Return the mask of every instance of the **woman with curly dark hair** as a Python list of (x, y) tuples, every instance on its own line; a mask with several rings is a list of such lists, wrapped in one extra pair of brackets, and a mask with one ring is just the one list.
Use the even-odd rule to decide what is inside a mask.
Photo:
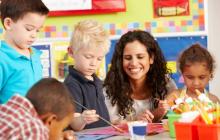
[(123, 35), (117, 43), (115, 49), (111, 62), (111, 66), (109, 71), (104, 82), (104, 84), (106, 95), (106, 104), (109, 111), (110, 116), (112, 123), (118, 123), (124, 120), (144, 120), (150, 122), (155, 122), (160, 120), (166, 113), (169, 106), (166, 101), (164, 101), (165, 96), (174, 89), (176, 89), (176, 86), (172, 79), (171, 80), (169, 76), (170, 72), (167, 67), (165, 59), (159, 46), (157, 42), (152, 35), (147, 32), (139, 30), (130, 31)]

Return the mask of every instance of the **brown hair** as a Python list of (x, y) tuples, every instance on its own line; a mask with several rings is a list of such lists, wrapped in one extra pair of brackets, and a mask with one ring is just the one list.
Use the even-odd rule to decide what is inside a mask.
[(74, 105), (73, 100), (67, 88), (64, 84), (53, 78), (44, 78), (35, 84), (28, 92), (26, 96), (28, 98), (35, 108), (39, 115), (43, 115), (50, 112), (56, 114), (59, 120), (63, 119), (65, 116), (74, 111)]
[(212, 77), (213, 77), (213, 74), (215, 66), (215, 62), (213, 58), (207, 49), (203, 48), (200, 44), (194, 44), (189, 47), (189, 48), (184, 51), (183, 51), (178, 60), (178, 63), (180, 71), (183, 72), (184, 67), (188, 65), (192, 65), (194, 63), (198, 63), (196, 62), (202, 63), (206, 63), (207, 68), (210, 72)]
[(36, 13), (38, 13), (42, 15), (47, 15), (49, 11), (49, 10), (41, 0), (2, 0), (0, 6), (1, 20), (3, 25), (3, 23), (5, 18), (10, 17), (15, 23), (18, 19), (23, 18), (23, 16), (29, 12)]
[(131, 98), (132, 90), (129, 80), (129, 77), (125, 72), (123, 68), (123, 54), (126, 44), (136, 41), (140, 42), (142, 44), (146, 47), (146, 50), (150, 57), (154, 59), (154, 63), (151, 65), (149, 70), (146, 75), (147, 75), (147, 78), (145, 82), (148, 87), (151, 91), (154, 98), (164, 99), (164, 98), (167, 94), (167, 90), (166, 86), (169, 73), (170, 75), (170, 70), (166, 67), (166, 63), (165, 58), (157, 42), (152, 35), (148, 32), (140, 30), (133, 30), (135, 31), (130, 31), (126, 33), (120, 38), (115, 47), (114, 53), (111, 62), (111, 66), (109, 71), (104, 82), (104, 86), (106, 90), (107, 95), (110, 99), (112, 105), (117, 105), (119, 114), (125, 117), (129, 114), (133, 105), (133, 99)]

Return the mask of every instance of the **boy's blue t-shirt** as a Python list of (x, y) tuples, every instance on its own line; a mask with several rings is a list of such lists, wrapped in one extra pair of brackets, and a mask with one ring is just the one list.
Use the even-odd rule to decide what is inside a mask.
[(0, 96), (0, 104), (7, 102), (7, 100), (11, 97), (16, 93), (20, 94), (21, 96), (25, 96), (30, 87), (42, 78), (42, 67), (40, 59), (41, 51), (31, 48), (32, 52), (30, 58), (18, 53), (15, 49), (9, 46), (5, 41), (1, 41), (0, 44)]

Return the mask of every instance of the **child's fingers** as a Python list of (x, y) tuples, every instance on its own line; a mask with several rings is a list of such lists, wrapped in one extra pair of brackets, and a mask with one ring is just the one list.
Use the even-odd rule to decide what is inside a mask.
[(91, 115), (96, 114), (96, 110), (85, 110), (84, 112), (83, 110), (83, 114), (87, 115)]
[(95, 114), (96, 115), (88, 115), (82, 116), (85, 118), (83, 119), (90, 120), (98, 120), (99, 119), (99, 115)]
[(82, 114), (83, 120), (88, 124), (99, 120), (99, 116), (100, 115), (96, 114), (96, 110), (85, 110)]
[(95, 122), (99, 120), (99, 118), (84, 118), (84, 122), (85, 120), (86, 124), (89, 124)]
[(71, 130), (67, 130), (63, 132), (63, 139), (66, 140), (75, 140), (76, 139), (73, 131)]

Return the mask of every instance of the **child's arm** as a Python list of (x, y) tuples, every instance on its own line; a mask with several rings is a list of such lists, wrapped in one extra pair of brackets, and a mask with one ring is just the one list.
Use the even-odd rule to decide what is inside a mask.
[(94, 122), (98, 120), (98, 115), (97, 115), (95, 110), (84, 110), (82, 106), (80, 105), (83, 105), (83, 94), (82, 90), (80, 86), (76, 80), (68, 80), (64, 82), (68, 88), (70, 92), (74, 99), (73, 102), (75, 102), (75, 112), (77, 112), (78, 113), (74, 113), (74, 117), (72, 123), (69, 125), (71, 126), (73, 130), (78, 131), (82, 130), (85, 126), (87, 124)]
[(89, 124), (95, 122), (99, 120), (99, 116), (100, 115), (96, 114), (96, 110), (85, 110), (81, 113), (75, 113), (74, 116), (73, 122), (72, 122), (70, 126), (71, 126), (73, 130), (78, 131), (82, 130), (85, 126), (87, 124)]
[(210, 93), (209, 92), (208, 96), (211, 101), (215, 103), (218, 103), (216, 102), (220, 103), (220, 101), (218, 97)]

